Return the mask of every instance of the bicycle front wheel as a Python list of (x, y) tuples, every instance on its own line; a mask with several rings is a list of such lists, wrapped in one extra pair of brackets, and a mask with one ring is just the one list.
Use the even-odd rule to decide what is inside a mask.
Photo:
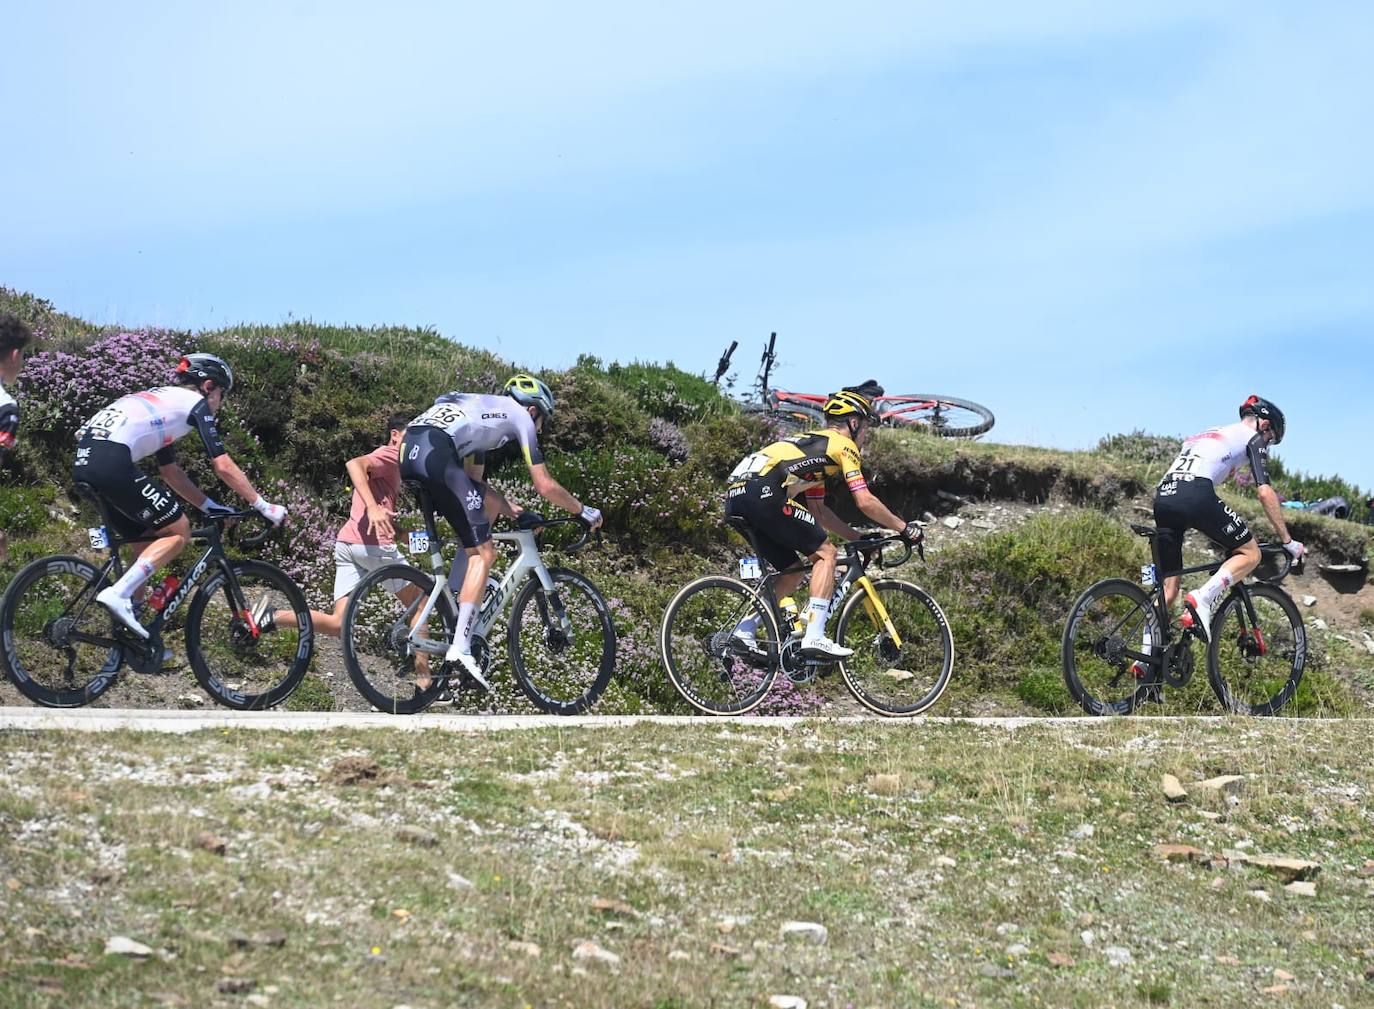
[(918, 427), (923, 428), (941, 437), (954, 438), (972, 438), (987, 432), (994, 426), (995, 419), (992, 411), (978, 403), (957, 398), (930, 394), (913, 394), (893, 397), (882, 397), (877, 403), (885, 421), (893, 426)]
[(1254, 606), (1253, 620), (1240, 592), (1232, 592), (1215, 615), (1207, 655), (1209, 679), (1215, 693), (1227, 710), (1241, 714), (1261, 716), (1275, 714), (1294, 696), (1304, 673), (1306, 658), (1306, 637), (1300, 614), (1291, 598), (1279, 588), (1261, 583), (1245, 588)]
[(411, 635), (446, 644), (453, 640), (458, 615), (448, 595), (442, 593), (422, 626), (417, 620), (435, 586), (434, 578), (406, 564), (389, 564), (368, 573), (353, 591), (341, 626), (341, 641), (346, 670), (359, 692), (376, 710), (396, 714), (412, 714), (423, 710), (436, 700), (446, 684), (443, 653), (432, 655), (416, 652), (410, 643)]
[(123, 661), (123, 649), (79, 641), (82, 634), (114, 639), (114, 617), (94, 599), (99, 571), (85, 560), (74, 556), (52, 556), (31, 562), (16, 575), (0, 600), (0, 658), (10, 679), (25, 698), (47, 707), (79, 707), (95, 701), (113, 685)]
[(528, 578), (515, 598), (508, 624), (508, 650), (514, 677), (527, 698), (541, 710), (552, 714), (567, 715), (584, 713), (600, 698), (613, 676), (616, 653), (616, 632), (607, 604), (592, 583), (578, 573), (554, 567), (548, 572), (554, 583), (554, 592), (547, 593), (537, 577)]
[(837, 626), (836, 642), (854, 649), (854, 654), (839, 664), (846, 687), (866, 707), (884, 716), (912, 716), (925, 711), (938, 700), (948, 685), (954, 658), (952, 634), (946, 617), (934, 599), (914, 584), (885, 578), (872, 583), (877, 602), (860, 586), (845, 604)]
[[(660, 633), (661, 653), (671, 684), (693, 707), (709, 715), (735, 715), (747, 713), (759, 705), (770, 689), (778, 670), (778, 628), (771, 609), (743, 582), (723, 576), (707, 576), (689, 583), (668, 603)], [(757, 630), (746, 640), (735, 633), (748, 617), (757, 621)]]
[(1158, 616), (1149, 596), (1135, 583), (1122, 579), (1108, 579), (1095, 584), (1085, 591), (1073, 605), (1062, 640), (1062, 663), (1066, 686), (1076, 702), (1090, 715), (1131, 714), (1151, 691), (1146, 678), (1137, 677), (1135, 664), (1140, 661), (1134, 653), (1148, 656), (1153, 646), (1163, 642)]
[[(238, 610), (228, 577), (222, 568), (196, 594), (188, 610), (186, 629), (187, 654), (198, 683), (218, 704), (238, 710), (265, 710), (280, 704), (299, 686), (307, 671), (313, 649), (313, 627), (309, 609), (301, 589), (279, 568), (259, 561), (235, 561), (231, 569), (250, 613)], [(249, 613), (268, 614), (290, 612), (290, 619), (279, 617), (272, 632), (256, 633), (249, 621)]]

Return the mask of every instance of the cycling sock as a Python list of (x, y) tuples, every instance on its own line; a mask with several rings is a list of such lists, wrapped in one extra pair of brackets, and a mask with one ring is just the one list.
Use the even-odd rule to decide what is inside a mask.
[(460, 592), (465, 578), (470, 556), (460, 545), (453, 560), (448, 578), (448, 585), (451, 591), (456, 595)]
[(134, 594), (148, 579), (152, 575), (154, 568), (150, 562), (140, 557), (132, 563), (128, 570), (113, 584), (112, 589), (121, 597), (125, 599), (131, 599)]
[(1233, 578), (1229, 572), (1221, 570), (1206, 582), (1198, 592), (1197, 598), (1204, 606), (1211, 608), (1218, 597), (1232, 586)]
[(757, 631), (760, 621), (760, 615), (756, 612), (752, 612), (736, 625), (735, 634), (743, 636), (753, 636)]
[(824, 636), (825, 626), (831, 602), (826, 598), (812, 596), (808, 603), (806, 619), (807, 623), (803, 641), (808, 642), (814, 641)]
[(457, 630), (455, 643), (459, 644), (462, 651), (466, 653), (471, 651), (471, 640), (477, 607), (476, 603), (460, 602)]

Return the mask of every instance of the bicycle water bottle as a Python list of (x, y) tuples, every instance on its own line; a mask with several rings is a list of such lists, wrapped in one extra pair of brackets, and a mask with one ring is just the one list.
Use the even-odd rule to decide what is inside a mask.
[(795, 600), (791, 596), (782, 598), (779, 602), (779, 606), (783, 614), (786, 623), (793, 634), (803, 634), (805, 630), (805, 623), (801, 617), (799, 609)]
[(174, 594), (179, 586), (179, 579), (173, 575), (169, 575), (148, 595), (147, 604), (153, 611), (161, 611)]

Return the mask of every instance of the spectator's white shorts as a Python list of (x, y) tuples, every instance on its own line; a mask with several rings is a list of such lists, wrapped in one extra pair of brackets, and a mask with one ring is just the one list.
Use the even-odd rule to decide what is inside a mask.
[[(387, 564), (404, 562), (402, 556), (394, 545), (385, 546), (357, 544), (336, 541), (334, 553), (336, 565), (336, 574), (334, 586), (334, 598), (335, 602), (350, 594), (368, 573)], [(399, 591), (407, 583), (397, 580), (388, 582), (386, 587), (393, 592)]]

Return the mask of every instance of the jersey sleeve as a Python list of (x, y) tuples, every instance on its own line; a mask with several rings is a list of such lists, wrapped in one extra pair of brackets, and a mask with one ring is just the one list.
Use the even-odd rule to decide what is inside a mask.
[(176, 463), (177, 459), (173, 445), (167, 445), (156, 451), (155, 456), (155, 460), (159, 466), (171, 465)]
[(3, 461), (7, 454), (15, 448), (17, 443), (17, 435), (20, 419), (20, 413), (17, 405), (11, 402), (0, 406), (0, 461)]
[(1270, 484), (1270, 478), (1267, 471), (1267, 448), (1262, 435), (1257, 433), (1249, 442), (1246, 450), (1252, 476), (1257, 487)]
[(867, 484), (863, 473), (859, 451), (852, 441), (846, 438), (837, 440), (832, 458), (838, 465), (846, 485), (851, 494), (867, 489)]
[(544, 463), (545, 459), (539, 447), (534, 422), (523, 409), (513, 415), (516, 426), (517, 440), (521, 447), (527, 465), (532, 466)]
[(188, 415), (188, 420), (199, 434), (206, 450), (208, 457), (213, 459), (228, 453), (224, 445), (214, 417), (210, 412), (208, 400), (203, 400), (192, 408)]

